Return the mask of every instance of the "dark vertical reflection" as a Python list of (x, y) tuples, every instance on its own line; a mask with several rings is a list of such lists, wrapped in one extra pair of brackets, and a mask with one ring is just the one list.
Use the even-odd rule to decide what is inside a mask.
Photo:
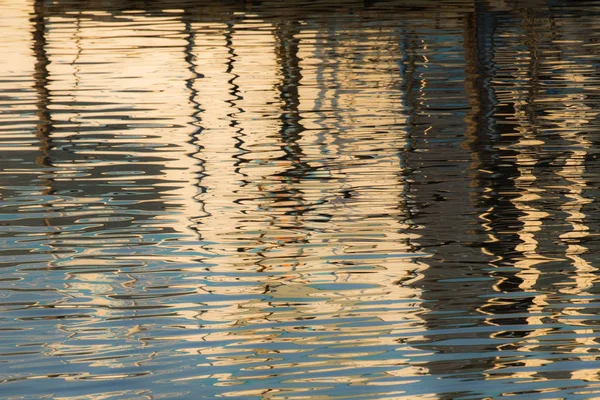
[(238, 120), (238, 115), (245, 113), (238, 103), (243, 99), (243, 95), (241, 94), (240, 87), (236, 82), (239, 77), (235, 70), (236, 57), (238, 56), (233, 45), (233, 36), (235, 32), (235, 20), (227, 22), (227, 28), (224, 33), (226, 43), (225, 46), (227, 49), (229, 57), (228, 58), (226, 73), (232, 77), (228, 80), (229, 88), (229, 92), (231, 99), (227, 101), (231, 108), (231, 112), (227, 114), (229, 120), (229, 124), (236, 132), (236, 143), (235, 148), (239, 150), (239, 154), (233, 157), (236, 159), (236, 167), (235, 171), (243, 176), (246, 176), (242, 171), (241, 165), (244, 160), (240, 157), (247, 151), (244, 147), (244, 129)]
[[(35, 0), (33, 6), (33, 14), (32, 18), (33, 26), (33, 51), (36, 61), (34, 69), (34, 87), (37, 93), (36, 114), (38, 121), (35, 131), (35, 135), (38, 140), (40, 154), (36, 159), (36, 164), (41, 167), (52, 167), (52, 162), (50, 156), (50, 152), (52, 148), (52, 139), (53, 123), (51, 114), (49, 108), (50, 104), (49, 77), (48, 67), (50, 63), (46, 49), (47, 45), (46, 34), (47, 30), (46, 25), (46, 9), (44, 0)], [(43, 191), (44, 194), (49, 195), (54, 193), (53, 182), (53, 178), (45, 178), (43, 181), (46, 187)], [(49, 218), (44, 218), (43, 223), (50, 228), (53, 224)]]
[(302, 75), (298, 53), (300, 40), (296, 37), (300, 31), (300, 24), (296, 21), (286, 21), (275, 25), (275, 35), (277, 42), (276, 54), (278, 58), (282, 80), (279, 88), (282, 102), (281, 127), (281, 133), (284, 145), (282, 149), (286, 154), (285, 159), (289, 161), (294, 168), (286, 170), (285, 175), (292, 182), (298, 182), (311, 167), (303, 160), (303, 153), (298, 141), (304, 129), (301, 123), (301, 118), (299, 108), (300, 103), (299, 92), (299, 87), (301, 83)]
[[(486, 246), (498, 259), (491, 264), (499, 268), (511, 268), (523, 257), (522, 248), (523, 237), (518, 232), (526, 229), (527, 222), (522, 222), (522, 227), (515, 226), (515, 217), (522, 221), (527, 221), (530, 210), (519, 206), (519, 199), (526, 195), (523, 187), (518, 187), (519, 178), (523, 175), (523, 167), (528, 168), (529, 160), (522, 160), (518, 151), (507, 151), (507, 148), (516, 148), (524, 133), (535, 136), (535, 132), (523, 132), (518, 124), (513, 123), (514, 118), (522, 112), (527, 118), (526, 126), (535, 127), (535, 122), (530, 120), (535, 118), (534, 104), (539, 58), (535, 48), (530, 47), (528, 71), (528, 88), (526, 97), (517, 101), (513, 98), (505, 97), (498, 102), (495, 125), (498, 129), (499, 138), (509, 138), (502, 141), (502, 145), (497, 145), (502, 150), (497, 154), (504, 160), (502, 165), (507, 165), (505, 177), (509, 179), (497, 192), (507, 193), (502, 197), (508, 201), (502, 206), (493, 206), (493, 211), (487, 215), (493, 225), (496, 219), (500, 223), (494, 228), (498, 233), (494, 235), (498, 241)], [(487, 321), (493, 325), (518, 327), (518, 330), (509, 330), (498, 332), (497, 337), (525, 337), (531, 332), (527, 329), (523, 329), (523, 325), (527, 325), (527, 319), (526, 315), (533, 303), (534, 297), (527, 295), (520, 295), (524, 288), (525, 280), (517, 271), (508, 271), (495, 273), (497, 281), (496, 289), (502, 293), (519, 293), (513, 299), (509, 300), (492, 301), (480, 308), (484, 311), (499, 317), (491, 318)], [(491, 165), (493, 171), (500, 170), (500, 166)], [(530, 39), (528, 44), (535, 46), (535, 40)], [(506, 68), (508, 64), (500, 64), (499, 68)], [(498, 249), (501, 244), (505, 244), (502, 248)]]
[(205, 215), (205, 210), (201, 195), (206, 191), (202, 184), (202, 179), (205, 174), (204, 161), (202, 158), (202, 146), (198, 144), (198, 136), (203, 133), (202, 118), (203, 109), (198, 99), (198, 91), (197, 87), (202, 82), (203, 74), (199, 72), (194, 53), (197, 50), (196, 45), (196, 33), (192, 25), (193, 19), (188, 10), (182, 14), (182, 21), (184, 25), (185, 42), (184, 51), (185, 62), (189, 68), (190, 76), (186, 81), (186, 87), (189, 92), (189, 101), (193, 106), (192, 120), (190, 124), (194, 129), (190, 134), (190, 141), (195, 147), (196, 152), (187, 156), (193, 158), (199, 169), (194, 186), (198, 185), (198, 194), (194, 195), (193, 200), (200, 204), (199, 208), (203, 215), (189, 215), (190, 223), (198, 233), (198, 239), (202, 240), (202, 233), (197, 224), (192, 224), (192, 221), (196, 221)]
[[(303, 215), (310, 206), (304, 198), (299, 184), (303, 181), (306, 175), (312, 168), (303, 160), (304, 156), (299, 141), (304, 128), (301, 123), (299, 88), (301, 83), (302, 75), (298, 53), (300, 40), (296, 37), (300, 32), (300, 24), (294, 20), (277, 23), (274, 28), (274, 32), (276, 43), (275, 53), (281, 78), (279, 88), (282, 112), (280, 116), (281, 124), (281, 148), (285, 155), (277, 159), (290, 164), (283, 172), (278, 173), (274, 178), (282, 182), (281, 192), (272, 193), (283, 204), (284, 216), (277, 225), (283, 229), (299, 229), (304, 227)], [(303, 252), (300, 247), (290, 269), (294, 270), (300, 264)], [(264, 291), (270, 291), (269, 286)]]
[(33, 15), (31, 19), (33, 26), (33, 51), (36, 59), (34, 77), (34, 86), (37, 93), (38, 99), (36, 104), (38, 121), (35, 134), (39, 141), (41, 155), (36, 159), (36, 163), (41, 166), (46, 167), (51, 166), (50, 156), (49, 155), (52, 144), (51, 134), (53, 129), (53, 123), (49, 109), (50, 101), (50, 93), (48, 88), (49, 82), (49, 76), (48, 67), (50, 63), (47, 53), (46, 26), (46, 8), (44, 0), (35, 0), (33, 6)]
[[(432, 375), (444, 370), (451, 370), (462, 376), (477, 374), (493, 365), (493, 345), (482, 343), (489, 334), (477, 328), (481, 323), (482, 315), (478, 309), (485, 300), (481, 297), (491, 291), (492, 283), (488, 276), (490, 255), (480, 251), (487, 236), (480, 215), (485, 208), (481, 203), (482, 196), (486, 195), (484, 174), (489, 160), (497, 163), (492, 152), (493, 140), (489, 132), (490, 116), (493, 112), (490, 99), (493, 95), (486, 84), (489, 79), (489, 69), (493, 68), (489, 38), (481, 30), (490, 23), (480, 25), (483, 17), (476, 11), (457, 15), (454, 20), (429, 31), (414, 32), (413, 47), (407, 47), (408, 60), (415, 60), (406, 64), (408, 96), (412, 105), (412, 152), (407, 155), (412, 181), (412, 194), (415, 212), (412, 219), (420, 228), (416, 246), (432, 256), (424, 260), (428, 266), (422, 279), (414, 284), (423, 290), (424, 307), (429, 310), (423, 317), (430, 332), (423, 348), (433, 349), (439, 354), (448, 354), (442, 359), (429, 362), (425, 365)], [(461, 43), (460, 54), (444, 62), (444, 55), (450, 43)], [(461, 390), (457, 388), (455, 393), (445, 394), (443, 398), (453, 398), (460, 395)], [(451, 344), (454, 339), (462, 342), (460, 347)], [(453, 82), (438, 80), (438, 76), (444, 76)], [(440, 382), (438, 393), (446, 392)], [(484, 356), (468, 357), (476, 353)]]
[[(498, 13), (479, 3), (473, 13), (465, 16), (463, 37), (465, 86), (465, 95), (469, 105), (464, 128), (465, 135), (463, 144), (455, 152), (446, 148), (433, 154), (444, 154), (447, 159), (471, 161), (460, 174), (447, 169), (428, 173), (431, 180), (416, 180), (416, 204), (428, 205), (413, 218), (422, 226), (420, 245), (434, 255), (426, 261), (429, 266), (423, 279), (417, 283), (424, 291), (422, 298), (435, 301), (424, 305), (433, 312), (423, 315), (432, 331), (461, 327), (456, 334), (431, 334), (432, 343), (425, 348), (435, 348), (440, 354), (453, 353), (452, 360), (437, 361), (426, 364), (430, 372), (448, 370), (459, 371), (462, 376), (484, 376), (486, 370), (496, 368), (498, 351), (509, 350), (487, 338), (510, 337), (524, 337), (529, 334), (527, 314), (533, 303), (533, 297), (521, 294), (525, 280), (513, 267), (522, 257), (519, 217), (526, 213), (516, 206), (515, 200), (523, 195), (517, 190), (516, 181), (519, 176), (518, 153), (512, 148), (521, 140), (513, 120), (517, 106), (513, 99), (499, 98), (492, 83), (496, 78), (497, 70), (509, 66), (511, 58), (497, 55), (497, 47), (503, 45), (502, 38), (497, 36)], [(411, 156), (411, 166), (423, 173), (435, 167), (435, 163), (419, 164), (418, 158)], [(415, 101), (419, 106), (416, 113), (417, 126), (424, 123), (423, 110), (427, 110), (427, 103)], [(491, 335), (482, 327), (488, 324), (494, 326), (507, 326), (507, 329)], [(493, 291), (518, 294), (509, 298), (488, 299)], [(447, 339), (460, 338), (462, 345), (458, 347), (444, 344)], [(443, 210), (427, 212), (438, 202), (445, 202)], [(441, 192), (443, 182), (454, 182), (454, 188)], [(440, 221), (427, 221), (428, 212), (437, 217), (443, 216)], [(434, 129), (442, 125), (438, 123), (426, 135), (436, 137)], [(469, 354), (487, 354), (487, 357), (469, 358)], [(453, 202), (461, 204), (460, 209), (452, 209)], [(461, 184), (468, 188), (463, 193), (460, 189)], [(421, 79), (426, 79), (426, 73), (420, 73)]]

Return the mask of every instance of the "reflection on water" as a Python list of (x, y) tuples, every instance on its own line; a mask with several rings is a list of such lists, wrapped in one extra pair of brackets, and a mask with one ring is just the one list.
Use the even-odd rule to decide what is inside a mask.
[(600, 396), (597, 272), (597, 188), (598, 76), (600, 3), (541, 0), (529, 2), (456, 0), (438, 2), (364, 1), (252, 2), (27, 0), (20, 2), (0, 1), (0, 187), (0, 386), (4, 397), (80, 399), (145, 398), (502, 398), (591, 398)]

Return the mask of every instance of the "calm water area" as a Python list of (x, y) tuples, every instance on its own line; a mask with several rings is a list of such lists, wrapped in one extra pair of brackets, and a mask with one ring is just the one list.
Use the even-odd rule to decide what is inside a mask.
[(0, 0), (0, 399), (112, 400), (121, 399), (600, 399), (600, 1), (525, 0), (263, 0)]

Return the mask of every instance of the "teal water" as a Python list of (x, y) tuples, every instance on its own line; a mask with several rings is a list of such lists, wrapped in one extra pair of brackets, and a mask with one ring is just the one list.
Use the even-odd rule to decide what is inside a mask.
[(600, 1), (537, 0), (337, 1), (65, 0), (0, 0), (0, 249), (0, 397), (8, 399), (198, 399), (203, 398), (310, 399), (581, 399), (600, 398), (599, 242), (596, 222), (600, 220), (599, 197)]

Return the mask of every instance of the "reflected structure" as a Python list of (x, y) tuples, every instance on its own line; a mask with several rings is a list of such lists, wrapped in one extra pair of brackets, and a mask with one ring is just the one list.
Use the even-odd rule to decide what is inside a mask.
[(566, 1), (450, 1), (413, 3), (405, 1), (209, 2), (176, 0), (134, 1), (29, 0), (18, 4), (1, 2), (0, 31), (7, 40), (1, 43), (0, 114), (0, 249), (3, 337), (0, 347), (0, 384), (6, 397), (115, 398), (490, 398), (550, 395), (559, 398), (588, 398), (597, 392), (595, 183), (597, 110), (597, 25), (600, 3), (590, 1), (585, 11)]

